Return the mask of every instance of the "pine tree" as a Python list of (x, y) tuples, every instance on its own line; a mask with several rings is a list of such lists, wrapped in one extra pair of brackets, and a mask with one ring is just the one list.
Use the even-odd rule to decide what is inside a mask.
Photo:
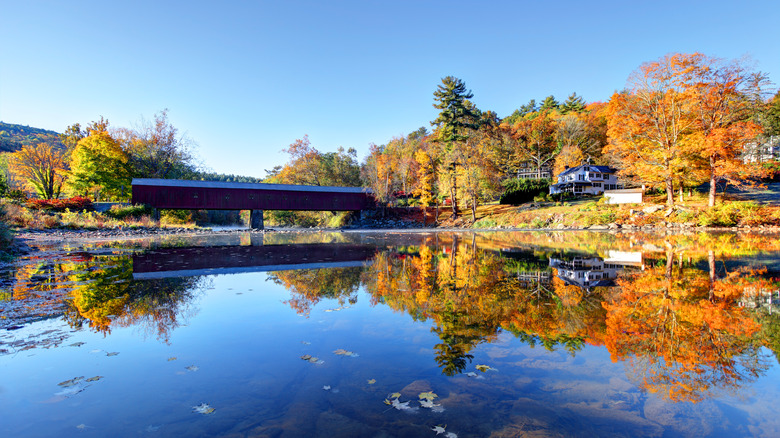
[(573, 92), (567, 99), (560, 107), (561, 113), (566, 114), (570, 112), (580, 113), (584, 111), (586, 107), (585, 103), (581, 96), (577, 96), (576, 92)]
[(434, 141), (444, 144), (443, 156), (444, 162), (443, 170), (446, 171), (450, 182), (453, 217), (457, 217), (458, 212), (456, 196), (457, 192), (455, 177), (458, 163), (452, 152), (455, 143), (468, 139), (468, 130), (478, 128), (478, 110), (467, 100), (473, 97), (473, 93), (466, 89), (465, 83), (461, 80), (452, 76), (448, 76), (442, 79), (442, 83), (434, 93), (434, 107), (441, 110), (438, 117), (431, 123), (437, 130)]
[(540, 111), (547, 110), (555, 110), (559, 109), (560, 106), (558, 102), (554, 97), (555, 96), (551, 95), (547, 97), (546, 97), (541, 106), (539, 109)]

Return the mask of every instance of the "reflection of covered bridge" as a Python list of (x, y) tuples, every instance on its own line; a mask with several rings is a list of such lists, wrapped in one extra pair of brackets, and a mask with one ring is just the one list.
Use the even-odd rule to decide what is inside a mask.
[(278, 271), (296, 269), (310, 269), (360, 267), (368, 265), (377, 251), (377, 246), (358, 244), (296, 244), (264, 245), (255, 245), (250, 246), (180, 247), (154, 249), (143, 253), (133, 255), (133, 279), (145, 279), (252, 272)]
[(263, 228), (262, 210), (310, 210), (333, 211), (358, 211), (372, 207), (375, 203), (367, 190), (361, 188), (248, 183), (234, 183), (209, 181), (152, 179), (132, 179), (132, 203), (146, 204), (158, 209), (251, 210), (251, 228)]

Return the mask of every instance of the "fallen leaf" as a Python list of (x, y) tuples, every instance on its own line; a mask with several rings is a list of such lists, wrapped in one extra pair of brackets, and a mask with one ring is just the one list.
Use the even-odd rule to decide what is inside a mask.
[(201, 403), (201, 404), (197, 406), (193, 406), (192, 408), (194, 413), (200, 413), (205, 415), (213, 413), (216, 410), (209, 405), (205, 403)]
[(475, 368), (480, 371), (482, 372), (493, 371), (499, 371), (495, 368), (493, 368), (487, 365), (476, 365)]
[(306, 354), (299, 357), (303, 360), (309, 361), (312, 357), (311, 355)]
[(67, 387), (75, 386), (77, 384), (83, 379), (84, 379), (84, 375), (79, 377), (75, 377), (72, 379), (68, 380), (58, 383), (58, 386)]
[(109, 357), (116, 356), (120, 353), (118, 352), (109, 352), (105, 354), (107, 355), (105, 356)]
[(86, 382), (93, 382), (101, 380), (105, 376), (96, 376), (86, 379)]
[(472, 377), (477, 377), (477, 374), (473, 372), (469, 372), (465, 374), (467, 375), (465, 376)]
[(374, 379), (368, 379), (367, 383), (370, 385), (372, 385), (376, 383), (376, 380)]
[(74, 347), (79, 347), (85, 344), (85, 342), (76, 342), (74, 343), (69, 345), (69, 346)]
[(457, 438), (457, 434), (451, 432), (447, 432), (445, 435), (446, 438)]
[(82, 424), (77, 425), (76, 428), (80, 430), (84, 430), (88, 428), (93, 428), (92, 426), (88, 426), (82, 423)]
[(431, 401), (438, 397), (438, 395), (432, 392), (424, 392), (419, 394), (419, 399)]
[(326, 391), (327, 391), (331, 390), (331, 386), (327, 385), (325, 385), (321, 388)]
[(186, 370), (193, 372), (195, 372), (199, 370), (199, 367), (194, 365), (189, 366), (185, 367)]
[(401, 394), (397, 392), (390, 394), (389, 398), (395, 398), (397, 399), (401, 397)]
[(342, 349), (338, 349), (333, 351), (334, 354), (339, 355), (351, 357), (359, 357), (359, 355), (358, 354), (347, 350)]
[(446, 425), (444, 426), (436, 426), (431, 429), (436, 432), (437, 436), (438, 435), (445, 432)]
[(177, 360), (177, 357), (170, 357), (166, 360), (169, 361), (173, 361)]

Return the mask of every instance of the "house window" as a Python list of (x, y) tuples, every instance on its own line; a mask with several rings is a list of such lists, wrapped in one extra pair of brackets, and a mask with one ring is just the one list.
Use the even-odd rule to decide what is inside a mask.
[(582, 181), (583, 179), (584, 181), (584, 175), (580, 174), (578, 176), (578, 180)]
[(595, 183), (594, 181), (593, 186), (594, 187), (601, 187), (602, 184), (600, 183)]

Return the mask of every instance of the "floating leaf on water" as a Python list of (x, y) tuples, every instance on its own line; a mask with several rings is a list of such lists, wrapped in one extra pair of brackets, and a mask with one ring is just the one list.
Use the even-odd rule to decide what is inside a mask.
[(209, 405), (205, 403), (201, 403), (200, 405), (192, 407), (193, 411), (193, 412), (203, 414), (205, 415), (213, 413), (216, 410)]
[(389, 401), (391, 400), (385, 399), (384, 398), (383, 403), (387, 405), (391, 405), (393, 404)]
[(166, 360), (169, 361), (173, 361), (177, 360), (177, 357), (170, 357)]
[(85, 344), (85, 342), (76, 342), (74, 343), (69, 345), (69, 346), (74, 347), (79, 347)]
[(331, 386), (327, 385), (325, 385), (321, 388), (326, 391), (327, 391), (331, 390)]
[(482, 372), (493, 371), (498, 371), (498, 370), (487, 365), (475, 365), (476, 369)]
[(80, 430), (84, 430), (88, 428), (94, 428), (91, 426), (89, 426), (82, 423), (76, 426), (75, 427)]
[(305, 354), (300, 357), (302, 360), (309, 361), (312, 357), (311, 355)]
[(359, 355), (353, 352), (346, 350), (342, 349), (338, 349), (333, 351), (334, 354), (339, 355), (351, 357), (359, 357)]
[(192, 366), (188, 366), (184, 368), (189, 371), (194, 372), (199, 370), (199, 367), (194, 365), (190, 365)]
[(315, 364), (321, 364), (325, 363), (317, 357), (310, 357), (312, 358), (308, 359), (309, 362)]
[(465, 374), (467, 375), (465, 376), (472, 377), (477, 377), (477, 374), (473, 372), (469, 372)]
[(401, 397), (401, 394), (397, 392), (390, 394), (389, 398), (393, 398), (397, 399)]
[(300, 342), (304, 345), (311, 345), (311, 342), (306, 341), (302, 341)]
[(105, 376), (96, 376), (86, 379), (86, 382), (93, 382), (101, 380)]
[(421, 407), (430, 409), (434, 412), (435, 412), (439, 413), (444, 411), (444, 409), (441, 404), (436, 404), (432, 402), (434, 401), (424, 399), (420, 401), (420, 403)]
[(438, 397), (438, 395), (432, 392), (424, 392), (419, 394), (419, 399), (431, 401)]
[(107, 352), (106, 355), (108, 357), (116, 356), (120, 353), (118, 352)]
[(376, 380), (374, 379), (368, 379), (367, 382), (369, 385), (372, 385), (376, 383)]
[(456, 434), (452, 432), (448, 432), (445, 434), (445, 438), (457, 438), (457, 434)]
[(58, 383), (58, 386), (67, 387), (65, 388), (70, 387), (75, 385), (79, 383), (83, 378), (84, 380), (84, 376), (79, 376), (81, 377), (75, 377), (72, 379), (68, 380)]
[(441, 434), (445, 432), (446, 425), (444, 426), (436, 426), (431, 429), (431, 430), (435, 431), (437, 435)]
[(398, 398), (392, 400), (391, 405), (394, 408), (398, 410), (405, 411), (410, 410), (414, 410), (417, 408), (411, 407), (409, 405), (409, 401), (404, 402), (400, 402)]

